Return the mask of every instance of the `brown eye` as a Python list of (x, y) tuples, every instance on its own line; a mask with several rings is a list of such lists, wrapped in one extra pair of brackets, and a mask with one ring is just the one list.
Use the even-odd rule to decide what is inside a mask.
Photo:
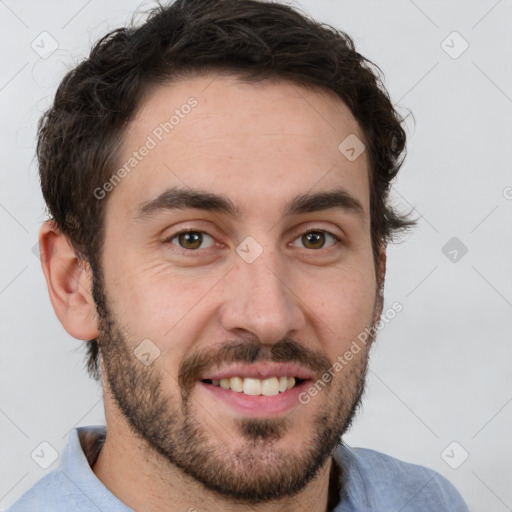
[(318, 232), (310, 232), (302, 235), (302, 241), (305, 247), (309, 248), (316, 249), (322, 248), (325, 242), (325, 234), (322, 232)]
[(174, 244), (183, 249), (192, 250), (197, 249), (201, 247), (204, 242), (207, 246), (202, 248), (210, 247), (213, 243), (213, 238), (209, 235), (203, 232), (197, 231), (184, 231), (177, 234), (169, 240)]
[(319, 231), (311, 231), (304, 233), (296, 240), (300, 240), (303, 247), (309, 249), (321, 249), (326, 247), (326, 242), (330, 237), (332, 241), (328, 246), (334, 245), (340, 239), (332, 233), (325, 231), (317, 230)]

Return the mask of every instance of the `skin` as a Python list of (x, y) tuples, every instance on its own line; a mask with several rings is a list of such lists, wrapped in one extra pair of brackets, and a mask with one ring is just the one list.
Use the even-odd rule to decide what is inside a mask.
[[(48, 221), (40, 231), (42, 263), (54, 309), (66, 330), (77, 339), (99, 338), (108, 439), (92, 471), (121, 500), (136, 511), (190, 510), (203, 511), (326, 511), (331, 455), (356, 410), (363, 387), (369, 344), (306, 405), (298, 404), (288, 412), (270, 417), (245, 417), (211, 396), (196, 381), (203, 369), (214, 370), (215, 356), (221, 364), (258, 354), (262, 361), (273, 360), (272, 347), (288, 346), (283, 359), (302, 362), (319, 377), (346, 351), (361, 332), (375, 324), (382, 310), (381, 288), (385, 272), (385, 248), (374, 262), (370, 237), (369, 170), (366, 152), (351, 162), (337, 148), (350, 133), (365, 141), (359, 126), (346, 105), (334, 94), (281, 81), (247, 84), (225, 76), (199, 75), (154, 88), (147, 94), (125, 134), (120, 167), (163, 120), (193, 96), (198, 104), (106, 197), (104, 246), (101, 257), (102, 279), (95, 280), (96, 295), (105, 302), (98, 308), (93, 299), (93, 276), (88, 265), (78, 260), (65, 237)], [(242, 210), (240, 216), (189, 208), (158, 211), (144, 218), (136, 218), (141, 206), (173, 187), (206, 191), (226, 196)], [(283, 207), (296, 195), (336, 190), (341, 186), (362, 205), (362, 215), (339, 208), (282, 216)], [(208, 234), (199, 249), (184, 248), (173, 235), (183, 229)], [(146, 338), (161, 352), (148, 367), (134, 357), (133, 350)], [(263, 250), (251, 264), (242, 259), (235, 249), (250, 235)], [(309, 246), (305, 234), (324, 230), (337, 236), (340, 242), (325, 234), (324, 244)]]

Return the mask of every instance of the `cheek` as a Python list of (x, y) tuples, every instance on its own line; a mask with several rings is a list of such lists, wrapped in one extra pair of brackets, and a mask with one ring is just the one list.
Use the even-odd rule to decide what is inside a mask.
[(312, 325), (316, 326), (318, 337), (323, 340), (323, 349), (332, 357), (342, 353), (365, 328), (371, 326), (376, 296), (373, 266), (364, 271), (356, 268), (350, 268), (340, 269), (336, 272), (329, 272), (322, 276), (317, 274), (313, 287), (309, 278), (303, 281), (301, 296), (304, 298), (305, 309), (311, 312), (310, 317)]
[(186, 331), (191, 331), (190, 336), (201, 327), (201, 317), (197, 315), (201, 308), (202, 300), (221, 276), (216, 277), (196, 269), (190, 271), (194, 273), (194, 278), (184, 276), (182, 272), (173, 271), (168, 264), (156, 263), (152, 265), (134, 265), (128, 270), (129, 264), (125, 259), (124, 268), (120, 265), (112, 268), (107, 286), (109, 299), (117, 319), (129, 334), (129, 338), (135, 343), (147, 338), (155, 342), (162, 351), (170, 349), (179, 350), (181, 345), (185, 351), (185, 341), (190, 339)]

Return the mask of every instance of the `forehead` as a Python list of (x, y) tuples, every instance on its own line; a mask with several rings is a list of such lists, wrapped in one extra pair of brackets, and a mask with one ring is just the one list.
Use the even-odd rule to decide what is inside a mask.
[[(244, 83), (234, 77), (206, 74), (155, 86), (146, 92), (124, 135), (119, 167), (124, 165), (128, 172), (113, 194), (132, 214), (137, 206), (158, 196), (164, 189), (178, 186), (203, 189), (230, 196), (245, 211), (262, 205), (262, 198), (266, 199), (270, 212), (272, 199), (286, 203), (290, 197), (310, 191), (321, 191), (342, 186), (358, 198), (367, 213), (369, 207), (368, 164), (366, 150), (356, 159), (347, 158), (345, 141), (362, 145), (364, 137), (359, 125), (344, 102), (332, 92), (318, 88), (312, 89), (284, 80)], [(127, 163), (135, 158), (134, 152), (138, 153), (132, 169)]]

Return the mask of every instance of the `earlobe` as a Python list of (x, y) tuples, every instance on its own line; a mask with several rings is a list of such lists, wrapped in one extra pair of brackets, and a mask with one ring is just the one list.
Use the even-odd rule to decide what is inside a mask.
[(72, 246), (66, 237), (62, 234), (53, 221), (46, 221), (41, 228), (39, 235), (39, 243), (42, 269), (45, 276), (51, 302), (56, 314), (66, 331), (72, 336), (81, 340), (95, 339), (98, 335), (95, 304), (92, 295), (92, 274), (88, 264), (78, 259)]

